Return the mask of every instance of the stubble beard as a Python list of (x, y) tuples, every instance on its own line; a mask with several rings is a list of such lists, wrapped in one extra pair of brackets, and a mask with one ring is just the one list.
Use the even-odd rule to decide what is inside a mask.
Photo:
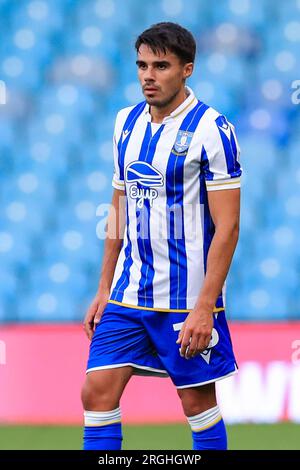
[(152, 106), (156, 107), (160, 109), (168, 106), (174, 101), (178, 94), (179, 94), (180, 90), (177, 90), (173, 95), (169, 97), (164, 100), (160, 100), (160, 101), (154, 99), (154, 100), (148, 98), (148, 100), (146, 97), (146, 102), (151, 106)]

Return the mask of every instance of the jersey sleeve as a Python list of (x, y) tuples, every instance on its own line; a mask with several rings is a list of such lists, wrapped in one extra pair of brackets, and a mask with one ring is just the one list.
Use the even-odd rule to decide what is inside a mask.
[(125, 186), (124, 179), (121, 179), (120, 172), (119, 160), (119, 156), (118, 147), (116, 141), (115, 136), (114, 134), (113, 141), (113, 145), (114, 165), (114, 172), (112, 180), (112, 186), (116, 189), (120, 190), (124, 190)]
[(220, 115), (212, 122), (202, 149), (201, 161), (202, 169), (204, 173), (206, 183), (207, 191), (230, 189), (240, 188), (241, 183), (241, 178), (242, 170), (240, 164), (240, 148), (235, 133), (234, 127), (224, 116)]
[(119, 114), (117, 115), (113, 139), (113, 146), (114, 168), (114, 172), (112, 180), (112, 186), (116, 189), (120, 190), (124, 190), (125, 188), (124, 177), (123, 178), (124, 173), (120, 167), (120, 162), (118, 145), (118, 141), (120, 137), (119, 124)]

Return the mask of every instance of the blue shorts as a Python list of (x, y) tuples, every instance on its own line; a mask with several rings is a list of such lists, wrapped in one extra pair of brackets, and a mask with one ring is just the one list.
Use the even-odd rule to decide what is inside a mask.
[(180, 345), (176, 343), (180, 329), (188, 313), (162, 312), (126, 307), (108, 302), (91, 341), (89, 357), (87, 367), (87, 373), (95, 370), (108, 369), (126, 366), (133, 366), (135, 375), (151, 375), (164, 377), (169, 376), (177, 388), (184, 388), (203, 385), (226, 377), (233, 374), (237, 371), (237, 366), (232, 348), (230, 336), (224, 310), (214, 315), (214, 327), (211, 341), (208, 348), (200, 354), (190, 359), (186, 359), (180, 356), (179, 349)]

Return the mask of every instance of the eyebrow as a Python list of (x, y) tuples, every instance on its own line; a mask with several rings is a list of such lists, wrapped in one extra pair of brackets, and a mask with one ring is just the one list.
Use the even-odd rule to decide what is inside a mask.
[[(154, 61), (152, 64), (156, 66), (159, 65), (170, 65), (170, 62), (169, 62), (165, 60), (160, 60), (162, 61)], [(136, 65), (148, 64), (146, 62), (141, 60), (137, 60), (136, 63)]]

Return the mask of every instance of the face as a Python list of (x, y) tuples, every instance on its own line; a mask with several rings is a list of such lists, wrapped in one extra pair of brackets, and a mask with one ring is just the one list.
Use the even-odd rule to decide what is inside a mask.
[(162, 51), (156, 54), (146, 45), (142, 44), (139, 49), (137, 59), (138, 75), (146, 101), (150, 105), (161, 108), (169, 105), (184, 88), (186, 79), (192, 74), (193, 68), (193, 63), (182, 64), (179, 58), (174, 53), (167, 51), (166, 55)]

